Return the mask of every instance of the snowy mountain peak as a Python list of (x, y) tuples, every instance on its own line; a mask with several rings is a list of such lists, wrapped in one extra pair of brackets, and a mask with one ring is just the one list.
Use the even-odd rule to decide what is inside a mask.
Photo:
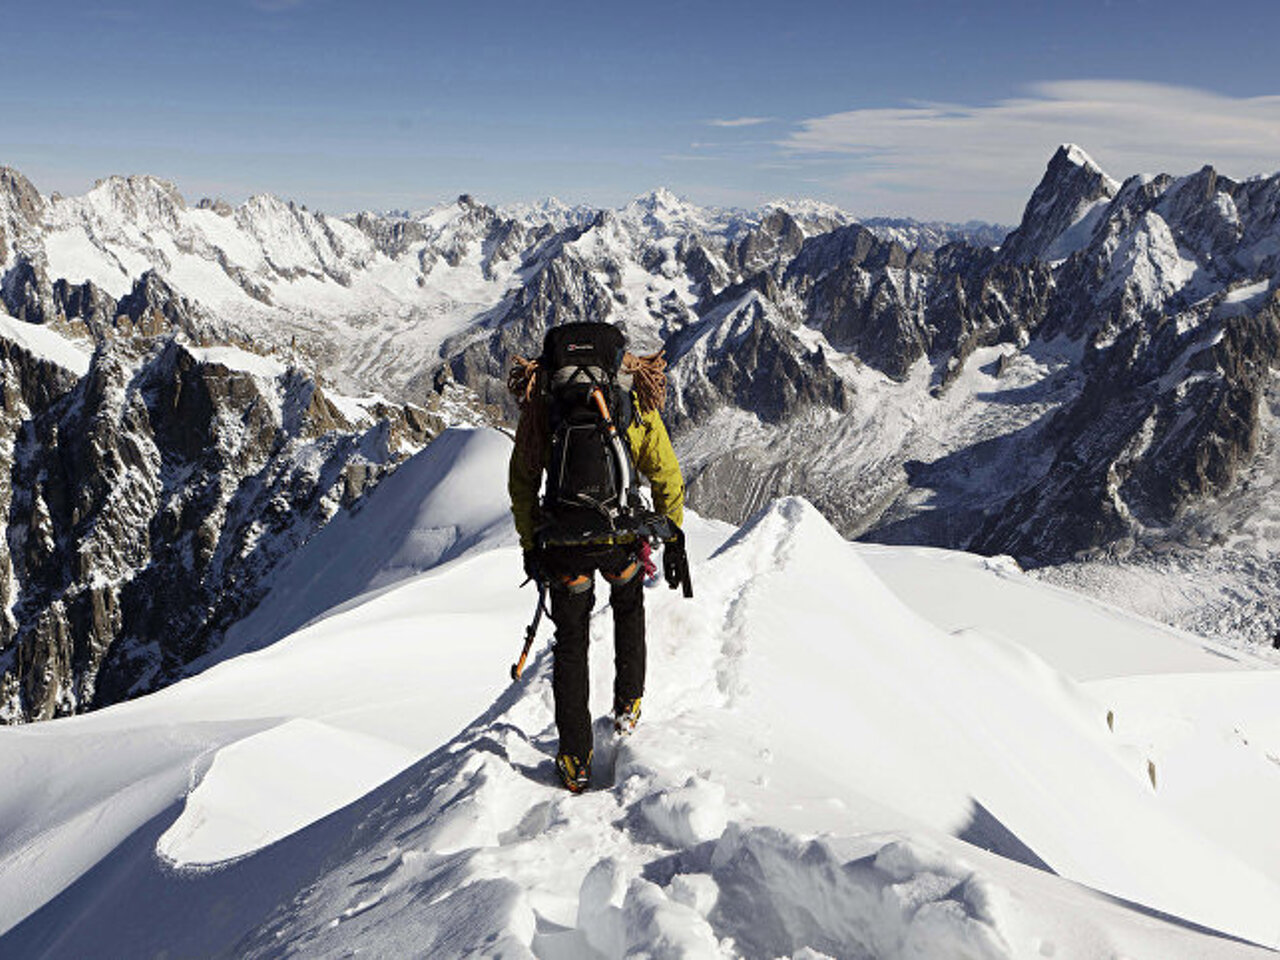
[(268, 216), (277, 215), (287, 215), (295, 209), (294, 205), (268, 193), (250, 195), (240, 209), (251, 215), (263, 214)]
[(12, 168), (0, 166), (0, 268), (5, 267), (17, 239), (31, 230), (42, 218), (46, 203), (36, 189), (22, 174)]
[(566, 214), (575, 208), (553, 195), (531, 204), (521, 205), (523, 209), (540, 212), (549, 215)]
[(531, 203), (519, 203), (503, 205), (497, 208), (501, 216), (521, 223), (528, 227), (549, 226), (558, 231), (568, 227), (589, 223), (596, 213), (595, 209), (584, 204), (571, 205), (553, 196)]
[(1075, 143), (1064, 143), (1058, 148), (1058, 153), (1064, 155), (1066, 160), (1074, 164), (1096, 172), (1103, 172), (1101, 168), (1085, 150)]
[(86, 202), (97, 211), (118, 213), (132, 220), (142, 220), (171, 222), (176, 211), (185, 210), (187, 205), (181, 193), (173, 183), (150, 175), (138, 175), (122, 176), (117, 175), (98, 180), (85, 197)]
[(636, 197), (618, 213), (623, 220), (639, 226), (655, 238), (694, 232), (706, 232), (712, 229), (711, 222), (713, 218), (707, 211), (677, 196), (667, 188), (660, 187), (650, 192)]
[(1094, 211), (1117, 195), (1122, 185), (1106, 174), (1083, 150), (1072, 144), (1063, 144), (1053, 155), (1042, 179), (1027, 204), (1020, 226), (1008, 238), (1002, 248), (1002, 257), (1009, 262), (1025, 263), (1035, 260), (1060, 260), (1086, 244), (1092, 235), (1086, 230), (1075, 229)]
[(660, 186), (647, 193), (636, 196), (628, 206), (654, 211), (661, 209), (683, 209), (688, 207), (687, 202), (665, 187)]
[(0, 211), (19, 215), (29, 223), (37, 223), (46, 204), (35, 187), (25, 176), (15, 169), (5, 166), (0, 166)]
[(762, 204), (761, 213), (765, 215), (774, 210), (782, 210), (798, 220), (813, 219), (827, 219), (841, 224), (854, 221), (854, 217), (833, 204), (809, 198), (777, 198)]
[(1081, 147), (1072, 143), (1061, 144), (1049, 166), (1052, 166), (1055, 161), (1063, 162), (1080, 168), (1090, 174), (1101, 178), (1109, 195), (1114, 196), (1119, 190), (1121, 185), (1119, 181), (1109, 176), (1097, 162)]

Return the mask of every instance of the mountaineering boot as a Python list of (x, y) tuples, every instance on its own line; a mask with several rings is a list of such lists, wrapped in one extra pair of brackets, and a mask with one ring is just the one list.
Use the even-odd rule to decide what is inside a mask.
[(590, 752), (584, 761), (577, 757), (569, 754), (561, 753), (556, 757), (556, 768), (563, 784), (569, 791), (576, 794), (584, 791), (589, 784), (590, 776), (591, 756)]
[(641, 698), (637, 697), (620, 705), (615, 706), (614, 715), (614, 729), (616, 734), (623, 736), (631, 734), (637, 725), (641, 712)]

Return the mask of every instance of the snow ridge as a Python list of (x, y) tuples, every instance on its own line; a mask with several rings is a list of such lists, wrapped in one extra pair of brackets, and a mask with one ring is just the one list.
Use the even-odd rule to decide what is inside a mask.
[[(0, 832), (0, 949), (20, 955), (85, 952), (340, 956), (364, 949), (387, 955), (746, 957), (1247, 957), (1252, 948), (1157, 920), (1078, 884), (1271, 946), (1280, 943), (1274, 862), (1246, 856), (1247, 835), (1184, 802), (1245, 756), (1199, 745), (1188, 781), (1172, 727), (1136, 693), (1161, 689), (1146, 676), (1122, 675), (1104, 643), (1090, 665), (1106, 686), (1084, 685), (1026, 647), (981, 625), (948, 631), (937, 609), (926, 618), (882, 574), (897, 563), (910, 583), (934, 582), (948, 567), (970, 579), (956, 597), (1004, 608), (1017, 590), (1033, 612), (1012, 621), (1043, 642), (1044, 592), (1007, 565), (947, 554), (850, 545), (803, 499), (778, 500), (739, 531), (689, 515), (688, 528), (699, 593), (693, 604), (663, 589), (649, 593), (650, 675), (643, 720), (633, 737), (614, 742), (606, 718), (598, 723), (593, 789), (575, 798), (555, 783), (549, 649), (542, 649), (519, 685), (500, 679), (529, 597), (511, 589), (520, 563), (508, 526), (491, 530), (486, 519), (503, 504), (500, 437), (476, 432), (453, 450), (467, 466), (477, 549), (350, 602), (278, 643), (147, 698), (31, 731), (0, 730), (0, 760), (11, 766), (40, 752), (46, 763), (0, 789), (0, 827), (27, 814), (43, 829)], [(1147, 625), (1146, 667), (1211, 670), (1264, 703), (1279, 675)], [(54, 788), (101, 763), (105, 779), (136, 791), (84, 858), (76, 797)], [(1249, 782), (1263, 808), (1280, 798), (1266, 750), (1280, 750), (1279, 732), (1201, 703), (1191, 710), (1216, 731), (1247, 721)], [(593, 618), (592, 687), (602, 705), (611, 671), (607, 607)], [(1140, 628), (1115, 611), (1092, 608), (1061, 600), (1114, 641)], [(400, 505), (405, 496), (382, 485), (363, 512)], [(55, 812), (30, 807), (30, 798), (49, 791), (66, 798)], [(1054, 660), (1071, 649), (1071, 631), (1040, 649)], [(1158, 793), (1149, 775), (1152, 755), (1168, 763)], [(386, 545), (387, 568), (403, 562), (403, 546)], [(380, 539), (361, 544), (373, 562)]]

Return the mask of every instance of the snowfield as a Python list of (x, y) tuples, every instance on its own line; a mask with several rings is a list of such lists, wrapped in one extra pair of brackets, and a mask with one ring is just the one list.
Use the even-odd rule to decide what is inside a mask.
[(278, 572), (273, 591), (204, 672), (159, 693), (98, 712), (0, 732), (0, 955), (13, 957), (278, 956), (730, 957), (947, 958), (1201, 958), (1262, 956), (1280, 946), (1280, 671), (1275, 664), (1028, 579), (1011, 563), (936, 550), (852, 545), (805, 500), (778, 500), (740, 529), (690, 516), (688, 527), (696, 599), (649, 589), (649, 679), (640, 728), (619, 744), (608, 731), (612, 628), (603, 600), (593, 623), (593, 698), (599, 723), (593, 789), (575, 798), (556, 786), (547, 624), (522, 682), (507, 679), (533, 605), (505, 504), (507, 437), (489, 430), (451, 430), (376, 489), (354, 514), (337, 520)]

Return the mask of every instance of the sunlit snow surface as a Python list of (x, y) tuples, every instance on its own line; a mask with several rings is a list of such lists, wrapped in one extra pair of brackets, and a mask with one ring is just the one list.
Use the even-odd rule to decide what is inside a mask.
[(48, 361), (73, 372), (78, 376), (85, 376), (90, 364), (90, 350), (67, 339), (45, 326), (23, 322), (12, 318), (0, 307), (0, 338), (17, 344), (38, 359)]
[[(1280, 672), (1259, 660), (1027, 579), (1009, 563), (941, 551), (848, 544), (802, 499), (777, 501), (741, 530), (690, 518), (695, 601), (661, 587), (649, 591), (649, 683), (639, 730), (620, 745), (599, 725), (593, 790), (574, 798), (556, 786), (547, 634), (521, 684), (507, 680), (533, 606), (505, 510), (507, 439), (490, 431), (451, 431), (374, 492), (358, 512), (298, 553), (256, 615), (266, 635), (292, 622), (309, 623), (266, 648), (232, 657), (161, 693), (84, 716), (0, 732), (0, 956), (311, 956), (764, 957), (1228, 957), (1264, 954), (1250, 943), (1280, 945), (1280, 723), (1275, 718)], [(593, 710), (604, 717), (612, 674), (609, 613), (602, 608), (593, 624)]]

